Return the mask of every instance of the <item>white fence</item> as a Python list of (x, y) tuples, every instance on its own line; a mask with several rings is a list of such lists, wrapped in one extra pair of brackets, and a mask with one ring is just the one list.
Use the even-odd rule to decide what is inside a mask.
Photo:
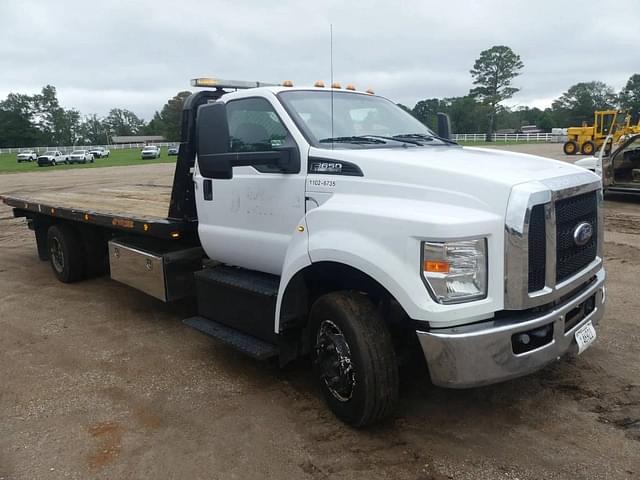
[[(40, 154), (46, 151), (53, 150), (59, 150), (64, 153), (68, 153), (74, 150), (83, 149), (90, 149), (94, 146), (82, 145), (78, 145), (74, 146), (56, 146), (34, 147), (6, 148), (0, 148), (0, 154), (16, 154), (23, 150), (33, 150)], [(147, 145), (144, 143), (131, 143), (127, 144), (116, 144), (107, 146), (108, 150), (141, 149)], [(155, 143), (155, 142), (151, 144), (162, 147), (166, 147), (178, 144), (180, 142), (161, 142)]]
[[(552, 133), (533, 133), (529, 134), (492, 134), (492, 141), (497, 143), (502, 142), (538, 142), (561, 143), (566, 141), (566, 136)], [(486, 134), (476, 134), (452, 134), (451, 139), (458, 142), (486, 142)], [(39, 154), (49, 150), (60, 150), (66, 153), (76, 149), (88, 149), (92, 146), (81, 146), (46, 147), (32, 147), (31, 149), (36, 151)], [(132, 143), (128, 144), (117, 144), (107, 146), (110, 150), (133, 149), (140, 149), (144, 147), (145, 143)], [(19, 151), (29, 149), (22, 146), (22, 148), (4, 148), (0, 149), (0, 154), (17, 154)], [(179, 142), (162, 142), (153, 144), (163, 147), (177, 144)]]
[[(539, 133), (517, 134), (492, 134), (492, 141), (497, 142), (543, 142), (558, 143), (566, 141), (566, 136), (558, 134), (548, 133)], [(451, 138), (455, 141), (470, 142), (486, 142), (486, 134), (452, 134)]]

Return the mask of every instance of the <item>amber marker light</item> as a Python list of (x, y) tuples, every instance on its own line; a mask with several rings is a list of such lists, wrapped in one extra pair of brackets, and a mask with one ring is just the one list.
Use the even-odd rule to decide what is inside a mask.
[(293, 87), (293, 82), (290, 80), (286, 80), (282, 82), (282, 86), (285, 87)]
[(348, 84), (345, 88), (347, 89), (345, 90), (355, 91), (356, 89), (355, 85), (353, 84)]
[(146, 233), (149, 229), (149, 224), (145, 223), (144, 225), (143, 223), (143, 229)]
[(371, 94), (371, 95), (375, 94), (374, 90), (370, 88), (366, 90), (366, 93)]
[(432, 260), (424, 260), (424, 271), (434, 273), (445, 273), (443, 274), (449, 273), (450, 269), (449, 262), (444, 261)]
[(90, 218), (88, 214), (85, 213), (84, 215), (84, 219), (85, 221), (89, 221)]
[(325, 87), (325, 85), (323, 81), (319, 80), (314, 83), (314, 87), (323, 88)]
[(170, 236), (171, 238), (176, 239), (180, 238), (180, 232), (176, 231), (172, 232), (171, 231)]
[(336, 82), (333, 82), (331, 86), (331, 88), (337, 89), (341, 89), (341, 87), (340, 83)]

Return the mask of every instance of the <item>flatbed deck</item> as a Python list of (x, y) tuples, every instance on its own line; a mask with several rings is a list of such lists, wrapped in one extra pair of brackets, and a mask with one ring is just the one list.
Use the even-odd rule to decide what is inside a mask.
[(24, 190), (6, 193), (0, 196), (4, 203), (14, 208), (14, 215), (30, 217), (40, 215), (62, 218), (130, 232), (134, 232), (165, 239), (178, 239), (195, 228), (195, 224), (169, 219), (168, 215), (172, 186), (162, 181), (161, 183), (133, 183), (126, 185), (96, 187), (96, 185), (80, 185), (60, 189), (43, 187), (37, 191)]

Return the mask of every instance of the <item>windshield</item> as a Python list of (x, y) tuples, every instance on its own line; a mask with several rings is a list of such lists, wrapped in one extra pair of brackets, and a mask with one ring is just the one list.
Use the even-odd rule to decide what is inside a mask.
[(433, 140), (436, 136), (430, 129), (392, 102), (381, 97), (371, 95), (346, 92), (333, 92), (333, 126), (331, 115), (332, 108), (331, 91), (300, 90), (279, 93), (279, 97), (298, 125), (306, 134), (310, 143), (320, 146), (328, 146), (335, 142), (373, 145), (403, 142), (421, 146), (423, 141), (440, 145), (444, 142)]
[(70, 153), (73, 155), (81, 155), (85, 154), (85, 150), (77, 150)]
[(56, 152), (54, 151), (48, 151), (44, 153), (44, 155), (51, 156), (55, 156), (56, 154)]
[(155, 151), (156, 149), (156, 147), (144, 147), (143, 151)]

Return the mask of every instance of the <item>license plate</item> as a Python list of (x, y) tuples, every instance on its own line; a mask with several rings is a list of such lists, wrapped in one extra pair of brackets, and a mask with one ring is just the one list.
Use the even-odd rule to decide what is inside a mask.
[(580, 354), (586, 350), (593, 342), (596, 338), (596, 332), (591, 322), (588, 322), (580, 328), (575, 332), (575, 338), (578, 345), (578, 354)]

